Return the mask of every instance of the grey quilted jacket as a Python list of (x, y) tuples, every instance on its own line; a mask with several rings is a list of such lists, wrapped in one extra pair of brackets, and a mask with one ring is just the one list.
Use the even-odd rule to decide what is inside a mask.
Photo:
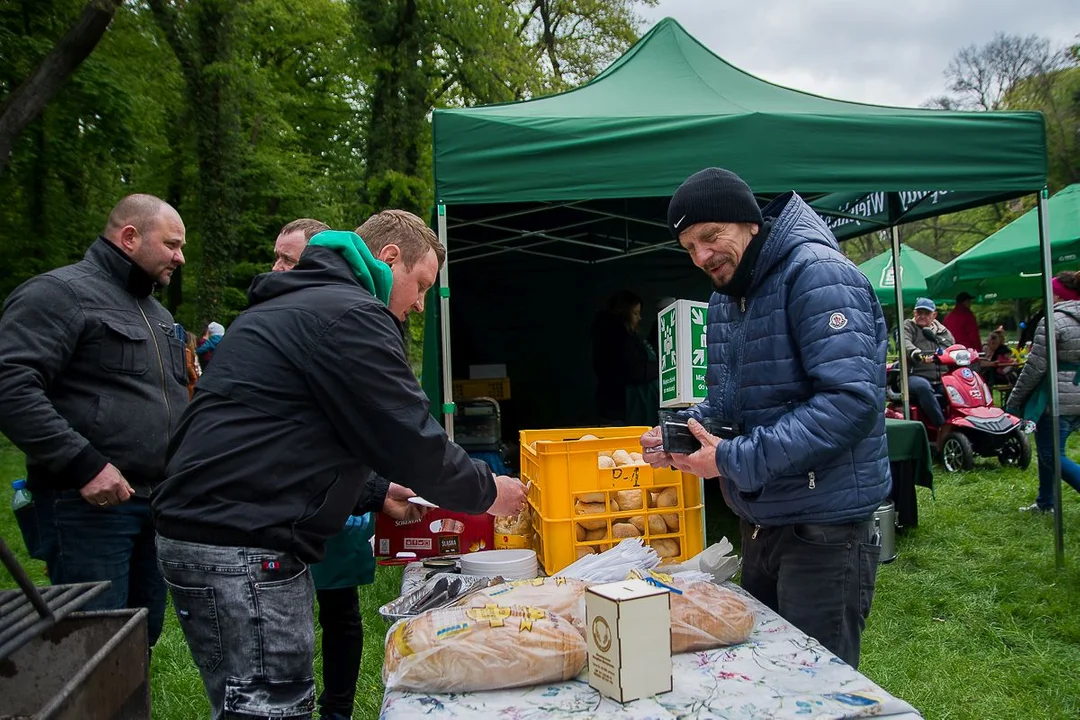
[[(1044, 320), (1039, 322), (1026, 364), (1008, 401), (1009, 412), (1020, 412), (1046, 375), (1047, 367), (1047, 350)], [(1054, 327), (1059, 364), (1080, 364), (1080, 301), (1069, 301), (1054, 304)], [(1076, 372), (1072, 370), (1058, 371), (1059, 416), (1080, 416), (1080, 387), (1072, 383)]]

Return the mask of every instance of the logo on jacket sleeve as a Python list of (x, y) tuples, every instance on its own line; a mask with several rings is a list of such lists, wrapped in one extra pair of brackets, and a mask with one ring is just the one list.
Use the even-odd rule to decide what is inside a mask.
[(847, 325), (848, 321), (846, 317), (843, 313), (838, 312), (831, 314), (829, 321), (829, 327), (834, 330), (839, 330), (843, 328)]

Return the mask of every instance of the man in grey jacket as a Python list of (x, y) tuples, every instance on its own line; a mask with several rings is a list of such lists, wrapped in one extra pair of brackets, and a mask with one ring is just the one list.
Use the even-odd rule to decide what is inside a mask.
[(184, 263), (185, 226), (175, 209), (155, 196), (137, 194), (123, 198), (110, 213), (105, 229), (80, 262), (47, 272), (25, 282), (8, 295), (0, 323), (0, 429), (27, 457), (27, 482), (32, 494), (37, 537), (26, 538), (32, 555), (45, 561), (53, 584), (111, 581), (111, 586), (83, 609), (149, 608), (149, 643), (160, 635), (166, 599), (165, 586), (157, 565), (149, 499), (151, 490), (163, 479), (166, 449), (174, 425), (188, 401), (183, 345), (174, 337), (172, 315), (150, 294), (156, 285), (167, 285), (174, 271)]
[(940, 373), (931, 356), (940, 348), (945, 348), (955, 343), (951, 333), (941, 322), (937, 321), (936, 304), (928, 298), (917, 298), (912, 318), (904, 321), (903, 328), (903, 349), (909, 356), (910, 366), (909, 389), (919, 408), (933, 426), (940, 427), (945, 423), (944, 414), (937, 398), (933, 384), (940, 379)]

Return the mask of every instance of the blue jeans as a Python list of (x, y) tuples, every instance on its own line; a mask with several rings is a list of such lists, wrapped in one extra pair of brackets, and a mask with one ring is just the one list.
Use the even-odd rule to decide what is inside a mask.
[(152, 647), (161, 633), (166, 603), (166, 589), (156, 561), (154, 528), (148, 499), (135, 497), (118, 506), (98, 507), (84, 500), (76, 489), (57, 492), (35, 491), (33, 505), (40, 545), (31, 552), (45, 562), (50, 581), (53, 585), (110, 581), (110, 587), (82, 606), (81, 610), (105, 610), (144, 607), (148, 609), (148, 639)]
[[(1053, 490), (1055, 481), (1053, 468), (1052, 427), (1052, 417), (1045, 413), (1036, 424), (1035, 436), (1037, 448), (1037, 458), (1039, 485), (1036, 505), (1042, 509), (1052, 509), (1054, 504)], [(1062, 479), (1080, 493), (1080, 465), (1068, 458), (1065, 452), (1066, 441), (1075, 430), (1080, 429), (1080, 416), (1059, 416), (1059, 433), (1061, 453), (1061, 471)]]
[(909, 378), (909, 389), (911, 396), (916, 402), (919, 408), (934, 427), (941, 427), (945, 421), (938, 397), (934, 390), (932, 383), (927, 378), (911, 374)]
[(861, 646), (861, 635), (872, 604), (880, 551), (872, 521), (834, 525), (800, 524), (757, 528), (741, 519), (740, 524), (743, 558), (741, 584), (745, 590), (854, 668), (858, 668)]
[(215, 546), (178, 541), (158, 536), (159, 560), (181, 627), (208, 695), (214, 720), (249, 717), (310, 718), (315, 706), (314, 661), (314, 589), (307, 565), (291, 553), (257, 548)]

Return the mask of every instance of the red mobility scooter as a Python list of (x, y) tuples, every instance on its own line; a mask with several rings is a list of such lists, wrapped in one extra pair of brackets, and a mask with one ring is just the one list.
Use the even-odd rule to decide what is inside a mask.
[[(979, 359), (976, 352), (958, 344), (945, 348), (939, 348), (936, 353), (922, 355), (932, 359), (939, 371), (940, 387), (935, 387), (946, 422), (942, 427), (933, 426), (913, 401), (910, 406), (910, 417), (925, 424), (930, 443), (937, 448), (944, 466), (950, 473), (973, 468), (975, 456), (997, 457), (1002, 466), (1026, 469), (1031, 461), (1031, 447), (1029, 437), (1034, 425), (993, 405), (992, 391), (972, 366)], [(894, 362), (887, 367), (888, 416), (903, 417), (903, 403), (900, 380), (900, 362)]]

